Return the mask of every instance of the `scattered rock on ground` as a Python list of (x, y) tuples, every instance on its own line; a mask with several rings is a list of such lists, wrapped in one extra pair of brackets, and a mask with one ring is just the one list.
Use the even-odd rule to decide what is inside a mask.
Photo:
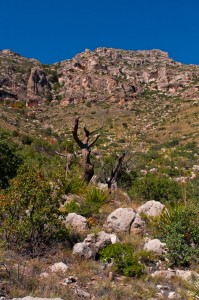
[(152, 239), (154, 240), (149, 240), (145, 243), (144, 248), (145, 250), (152, 251), (159, 255), (161, 255), (165, 253), (166, 252), (165, 248), (166, 244), (161, 242), (159, 239)]
[(198, 273), (187, 270), (176, 270), (176, 276), (182, 279), (183, 280), (187, 281), (191, 281), (192, 278), (196, 278), (199, 279), (199, 275)]
[(91, 299), (91, 295), (87, 292), (83, 290), (78, 288), (78, 289), (75, 290), (75, 294), (81, 298), (81, 299), (84, 298)]
[(154, 278), (158, 277), (162, 277), (168, 280), (175, 276), (175, 271), (173, 270), (159, 270), (157, 271), (156, 271), (150, 275)]
[(155, 217), (161, 215), (161, 214), (165, 208), (165, 204), (164, 206), (163, 204), (159, 202), (154, 200), (149, 200), (151, 201), (148, 201), (137, 209), (138, 214), (143, 213), (148, 216)]
[(87, 230), (88, 228), (88, 224), (86, 218), (82, 216), (75, 213), (69, 213), (64, 221), (64, 223), (66, 226), (70, 226), (71, 227), (79, 232), (82, 232)]
[(144, 220), (142, 220), (141, 216), (138, 214), (136, 214), (136, 216), (130, 228), (130, 232), (135, 233), (133, 234), (138, 234), (143, 233), (145, 228), (146, 224)]
[(64, 272), (68, 270), (68, 266), (62, 262), (58, 262), (60, 263), (56, 263), (51, 266), (50, 269), (52, 272)]
[(136, 215), (135, 211), (131, 208), (118, 208), (109, 215), (107, 219), (107, 227), (112, 229), (113, 231), (118, 232), (129, 232), (132, 224), (136, 216)]
[(97, 234), (90, 234), (85, 238), (83, 242), (75, 244), (73, 248), (73, 253), (85, 258), (94, 258), (98, 252), (100, 250), (107, 246), (107, 245), (119, 242), (119, 240), (115, 234), (110, 234), (103, 231), (102, 231)]

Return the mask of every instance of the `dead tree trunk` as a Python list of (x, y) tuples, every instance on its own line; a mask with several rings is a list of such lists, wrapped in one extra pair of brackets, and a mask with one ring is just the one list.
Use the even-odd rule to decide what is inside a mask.
[(106, 184), (108, 185), (108, 189), (111, 191), (113, 183), (117, 183), (117, 179), (118, 175), (123, 163), (126, 153), (124, 152), (118, 159), (118, 160), (115, 166), (111, 171), (111, 173), (110, 177), (107, 177), (107, 175), (104, 169), (103, 167), (103, 170), (104, 176)]
[(89, 144), (89, 142), (91, 135), (92, 135), (102, 128), (102, 127), (98, 129), (91, 132), (85, 127), (84, 128), (85, 135), (82, 142), (79, 138), (78, 135), (79, 119), (81, 118), (79, 117), (75, 119), (75, 122), (72, 133), (73, 133), (73, 138), (80, 148), (82, 152), (82, 158), (83, 164), (82, 162), (83, 168), (83, 173), (84, 171), (83, 177), (86, 182), (89, 183), (92, 178), (94, 174), (94, 166), (91, 162), (90, 159), (91, 147), (95, 144), (98, 139), (100, 135), (98, 133), (95, 137), (93, 141)]

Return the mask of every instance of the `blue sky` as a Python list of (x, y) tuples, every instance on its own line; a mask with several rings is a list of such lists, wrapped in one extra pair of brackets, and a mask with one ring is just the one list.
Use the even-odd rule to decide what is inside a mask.
[(81, 52), (86, 48), (93, 50), (98, 47), (107, 47), (131, 50), (160, 49), (168, 52), (170, 57), (176, 60), (184, 63), (199, 64), (199, 0), (193, 0), (186, 1), (172, 0), (83, 0), (8, 0), (4, 1), (2, 0), (0, 4), (1, 15), (0, 16), (0, 49), (10, 49), (27, 57), (33, 57), (44, 63), (51, 63), (70, 58)]

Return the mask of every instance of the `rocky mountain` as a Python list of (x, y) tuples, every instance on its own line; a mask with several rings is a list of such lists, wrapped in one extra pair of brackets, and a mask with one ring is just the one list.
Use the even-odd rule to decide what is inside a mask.
[(74, 58), (50, 65), (44, 65), (34, 59), (27, 59), (9, 50), (4, 50), (0, 51), (0, 95), (1, 99), (10, 99), (22, 101), (26, 101), (27, 106), (35, 106), (44, 102), (55, 100), (61, 102), (62, 105), (67, 105), (71, 103), (104, 102), (131, 103), (144, 93), (151, 91), (161, 93), (165, 95), (179, 97), (183, 99), (189, 99), (193, 100), (199, 98), (199, 66), (191, 65), (184, 65), (169, 58), (167, 53), (159, 50), (130, 51), (107, 48), (98, 48), (94, 51), (86, 50), (82, 53), (78, 54)]

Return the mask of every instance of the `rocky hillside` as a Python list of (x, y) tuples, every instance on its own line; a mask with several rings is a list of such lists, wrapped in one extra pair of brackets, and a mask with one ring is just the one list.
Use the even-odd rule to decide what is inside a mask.
[(186, 65), (176, 62), (169, 58), (167, 53), (159, 50), (133, 51), (129, 51), (107, 48), (97, 48), (95, 51), (85, 50), (86, 51), (77, 55), (72, 59), (49, 65), (43, 65), (35, 59), (27, 59), (9, 50), (0, 51), (0, 97), (3, 99), (25, 100), (28, 106), (36, 105), (46, 101), (59, 100), (64, 106), (71, 103), (94, 102), (109, 102), (129, 103), (134, 102), (141, 94), (151, 91), (162, 93), (168, 96), (173, 96), (191, 100), (199, 98), (199, 67), (192, 65)]

